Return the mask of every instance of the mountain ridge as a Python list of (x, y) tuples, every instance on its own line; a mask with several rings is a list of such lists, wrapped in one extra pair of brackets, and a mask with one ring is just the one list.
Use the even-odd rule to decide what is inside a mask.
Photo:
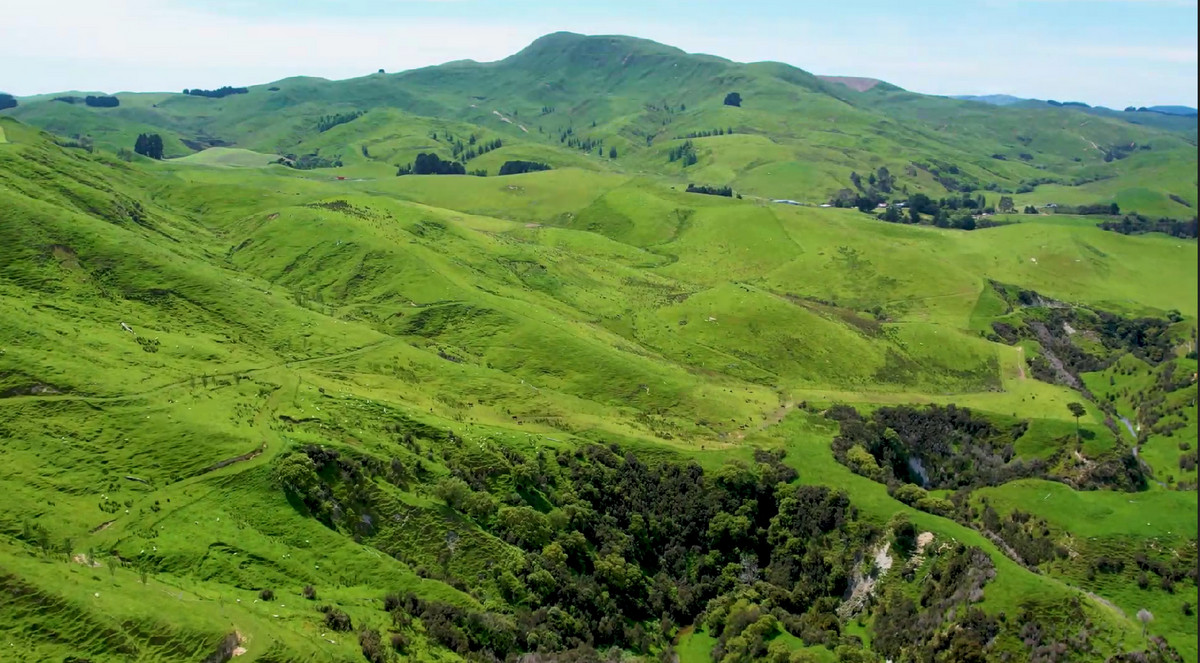
[[(372, 137), (355, 138), (353, 129), (369, 124), (352, 122), (323, 137), (313, 128), (321, 116), (394, 109), (420, 118), (441, 118), (477, 127), (467, 133), (494, 133), (555, 165), (578, 164), (582, 146), (590, 168), (654, 170), (671, 177), (712, 179), (763, 197), (828, 200), (847, 187), (851, 172), (885, 165), (897, 172), (914, 169), (909, 186), (931, 194), (988, 188), (1016, 193), (1045, 181), (1066, 183), (1093, 176), (1085, 171), (1134, 144), (1184, 156), (1196, 134), (1195, 119), (1159, 115), (1107, 113), (1093, 109), (1017, 104), (989, 116), (978, 109), (964, 113), (966, 102), (916, 94), (879, 81), (861, 92), (784, 63), (736, 63), (636, 38), (553, 33), (504, 59), (489, 63), (462, 62), (336, 81), (301, 76), (248, 87), (248, 92), (215, 99), (170, 93), (124, 95), (119, 107), (98, 109), (41, 99), (2, 112), (65, 135), (83, 135), (110, 150), (131, 149), (138, 134), (162, 132), (166, 156), (182, 156), (209, 145), (233, 146), (269, 154), (330, 153), (329, 162), (360, 162), (362, 145), (373, 142), (397, 143), (371, 128)], [(663, 146), (681, 136), (714, 133), (719, 128), (738, 137), (721, 141), (701, 137), (696, 167), (666, 161)], [(1086, 134), (1074, 143), (1059, 140), (1072, 112), (1104, 117), (1077, 130)], [(1187, 191), (1161, 191), (1154, 205), (1135, 208), (1154, 213), (1187, 214), (1169, 195), (1189, 197)], [(777, 143), (770, 161), (757, 162), (745, 151), (756, 135)], [(386, 149), (393, 169), (412, 161), (417, 153)], [(746, 100), (740, 107), (725, 106), (722, 99), (736, 91)], [(598, 149), (623, 156), (616, 160), (596, 159)], [(831, 147), (827, 138), (843, 134), (846, 145)], [(1045, 127), (1026, 136), (1020, 127)], [(880, 149), (888, 156), (873, 165)], [(1117, 202), (1134, 200), (1123, 193)], [(1148, 154), (1128, 163), (1147, 161)]]

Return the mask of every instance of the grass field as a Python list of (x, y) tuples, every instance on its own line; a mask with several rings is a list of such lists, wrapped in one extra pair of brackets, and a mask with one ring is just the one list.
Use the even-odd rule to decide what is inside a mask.
[[(615, 444), (646, 462), (692, 460), (713, 473), (762, 449), (784, 450), (801, 483), (845, 490), (865, 527), (884, 528), (899, 513), (940, 544), (959, 542), (985, 550), (997, 569), (976, 606), (993, 615), (1035, 614), (1050, 624), (1074, 600), (1092, 624), (1095, 661), (1142, 644), (1139, 608), (1157, 615), (1148, 629), (1193, 661), (1198, 633), (1179, 606), (1197, 603), (1194, 579), (1141, 587), (1135, 568), (1137, 554), (1196, 554), (1195, 386), (1196, 240), (1105, 232), (1089, 217), (1013, 214), (1013, 224), (970, 232), (886, 223), (854, 210), (770, 204), (771, 197), (822, 203), (858, 173), (887, 166), (909, 190), (947, 193), (938, 176), (1008, 188), (1042, 176), (1055, 180), (1015, 196), (1017, 204), (1113, 202), (1151, 216), (1193, 216), (1195, 151), (1186, 134), (1098, 116), (1081, 129), (1072, 110), (1000, 110), (883, 89), (842, 93), (783, 65), (737, 65), (640, 44), (636, 53), (681, 71), (666, 81), (658, 65), (599, 77), (570, 37), (557, 37), (488, 70), (471, 65), (335, 82), (297, 77), (218, 100), (180, 95), (124, 95), (114, 110), (36, 99), (0, 118), (0, 485), (0, 583), (0, 633), (14, 660), (202, 660), (234, 638), (250, 661), (363, 661), (356, 633), (327, 633), (319, 604), (345, 610), (357, 628), (393, 629), (380, 600), (391, 591), (467, 607), (513, 611), (499, 569), (518, 568), (525, 552), (447, 506), (435, 487), (464, 461), (484, 476), (515, 461), (593, 443)], [(1068, 484), (1029, 478), (974, 490), (970, 503), (1032, 514), (1074, 555), (1029, 570), (969, 521), (915, 509), (834, 458), (836, 423), (820, 414), (836, 403), (869, 411), (884, 405), (955, 404), (998, 422), (1029, 424), (1011, 450), (1020, 461), (1073, 458), (1084, 464), (1135, 448), (1149, 487), (1140, 493), (1074, 489)], [(1131, 351), (1078, 377), (1092, 395), (1035, 378), (1032, 362), (1047, 350), (1038, 340), (998, 343), (992, 326), (1020, 316), (994, 283), (1122, 316), (1170, 318), (1168, 355), (1151, 360)], [(363, 530), (325, 526), (274, 477), (283, 459), (309, 444), (373, 463), (422, 468), (410, 482), (372, 480), (372, 499), (387, 507)], [(493, 176), (395, 176), (396, 168), (431, 150), (443, 156), (499, 138), (503, 145), (466, 163)], [(682, 663), (708, 661), (719, 635), (682, 623), (674, 647)], [(168, 159), (123, 161), (113, 153), (146, 131), (163, 133)], [(525, 91), (559, 51), (569, 84), (543, 99)], [(406, 656), (413, 660), (461, 660), (414, 626)], [(727, 108), (707, 90), (713, 77), (736, 74), (750, 104)], [(497, 481), (485, 485), (503, 505), (529, 503), (551, 513), (547, 497)], [(817, 646), (784, 628), (772, 640), (833, 663), (837, 641)], [(341, 168), (298, 170), (269, 164), (286, 154), (339, 158)], [(499, 167), (513, 158), (545, 162), (551, 171), (496, 178)], [(875, 634), (871, 610), (837, 627), (867, 644)], [(886, 586), (917, 597), (934, 553), (911, 582), (891, 574)], [(1107, 556), (1129, 561), (1126, 572), (1088, 577), (1088, 566)], [(734, 186), (742, 198), (685, 193), (688, 182)], [(1151, 145), (1110, 163), (1092, 146)], [(91, 135), (97, 149), (81, 150), (33, 126), (68, 136)], [(669, 161), (669, 151), (691, 140), (697, 163)], [(321, 117), (361, 110), (344, 122), (318, 131)], [(1113, 432), (1100, 405), (1131, 421)], [(991, 651), (1028, 655), (1016, 638)], [(947, 117), (961, 118), (953, 135), (936, 133)], [(1086, 404), (1078, 423), (1067, 406)]]
[(279, 155), (264, 154), (245, 149), (235, 148), (213, 147), (175, 160), (182, 164), (233, 167), (265, 167), (279, 160)]

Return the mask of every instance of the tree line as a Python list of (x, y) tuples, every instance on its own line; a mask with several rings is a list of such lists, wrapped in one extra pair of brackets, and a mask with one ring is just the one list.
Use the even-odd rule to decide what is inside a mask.
[(418, 175), (466, 175), (466, 169), (460, 162), (444, 160), (434, 153), (419, 153), (412, 164), (403, 166), (398, 169), (397, 175), (400, 176), (413, 174)]
[(1152, 220), (1139, 214), (1133, 214), (1124, 216), (1120, 221), (1105, 221), (1098, 224), (1101, 229), (1127, 235), (1131, 235), (1151, 233), (1163, 233), (1174, 237), (1188, 239), (1197, 239), (1198, 233), (1198, 218), (1194, 217), (1189, 220), (1179, 220), (1163, 217), (1156, 220)]
[(209, 90), (195, 88), (191, 89), (185, 89), (181, 92), (186, 95), (210, 98), (221, 98), (232, 95), (239, 94), (245, 94), (249, 92), (248, 88), (242, 87), (222, 86), (220, 88)]
[(96, 107), (105, 108), (118, 107), (120, 103), (118, 98), (114, 96), (103, 96), (87, 95), (84, 99), (85, 104), (90, 107)]
[(732, 127), (726, 129), (722, 128), (709, 130), (704, 130), (693, 132), (677, 137), (677, 139), (686, 139), (710, 137), (717, 136), (731, 135), (735, 132)]
[(551, 170), (550, 166), (544, 163), (532, 161), (514, 160), (504, 162), (499, 171), (500, 176), (510, 175)]
[[(413, 163), (400, 166), (397, 172), (397, 176), (414, 175), (469, 175), (485, 177), (489, 174), (486, 169), (480, 169), (468, 171), (461, 162), (450, 160), (445, 160), (433, 153), (419, 153)], [(540, 162), (520, 160), (509, 160), (502, 165), (498, 174), (502, 176), (524, 173), (550, 170), (551, 166)]]
[(339, 156), (329, 157), (323, 156), (318, 153), (311, 153), (302, 155), (288, 154), (285, 155), (274, 163), (280, 164), (298, 170), (310, 170), (322, 168), (331, 168), (342, 167), (343, 163)]
[(477, 141), (476, 137), (472, 134), (465, 145), (460, 139), (452, 144), (452, 155), (455, 157), (460, 157), (465, 161), (469, 161), (479, 156), (481, 156), (502, 147), (504, 143), (500, 138), (487, 141)]
[(1115, 202), (1111, 203), (1101, 203), (1087, 204), (1075, 206), (1063, 205), (1056, 205), (1053, 209), (1055, 214), (1098, 215), (1116, 216), (1121, 214), (1119, 205)]
[(730, 186), (725, 186), (719, 187), (713, 186), (688, 184), (685, 192), (728, 197), (733, 197), (734, 193)]
[(351, 112), (331, 114), (322, 116), (317, 120), (316, 127), (318, 132), (322, 133), (339, 125), (350, 122), (365, 114), (366, 111), (360, 110), (356, 110)]

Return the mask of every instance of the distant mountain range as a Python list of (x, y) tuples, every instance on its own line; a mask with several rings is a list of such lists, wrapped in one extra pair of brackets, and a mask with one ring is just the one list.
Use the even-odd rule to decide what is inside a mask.
[[(980, 102), (998, 106), (1011, 106), (1021, 104), (1046, 104), (1054, 106), (1073, 106), (1089, 108), (1105, 111), (1117, 111), (1101, 106), (1091, 106), (1082, 102), (1061, 102), (1050, 100), (1029, 99), (1003, 94), (995, 94), (991, 95), (951, 95), (955, 99)], [(1156, 105), (1158, 106), (1141, 107), (1128, 106), (1120, 112), (1150, 112), (1168, 115), (1188, 117), (1196, 117), (1198, 113), (1196, 108), (1178, 105)]]

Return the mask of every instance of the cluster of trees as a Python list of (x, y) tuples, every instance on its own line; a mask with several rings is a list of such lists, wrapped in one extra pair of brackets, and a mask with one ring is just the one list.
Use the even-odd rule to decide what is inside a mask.
[(1169, 546), (1156, 546), (1151, 543), (1142, 543), (1139, 551), (1126, 556), (1114, 555), (1112, 548), (1106, 548), (1101, 555), (1087, 555), (1086, 577), (1089, 582), (1096, 581), (1097, 577), (1103, 575), (1132, 576), (1129, 580), (1136, 582), (1140, 589), (1147, 589), (1152, 585), (1170, 593), (1175, 593), (1177, 583), (1188, 582), (1195, 585), (1197, 581), (1197, 569), (1194, 555), (1180, 555)]
[(1055, 542), (1048, 523), (1018, 509), (1014, 510), (1002, 518), (984, 497), (980, 523), (984, 530), (1000, 538), (1018, 557), (1028, 567), (1038, 567), (1045, 563), (1067, 557), (1069, 552), (1065, 547)]
[[(84, 134), (75, 134), (69, 137), (58, 137), (54, 139), (55, 143), (63, 147), (85, 150), (91, 154), (94, 150), (94, 140), (91, 136)], [(127, 149), (123, 148), (119, 148), (117, 155), (127, 161), (132, 161), (132, 153)]]
[[(527, 660), (561, 663), (601, 663), (603, 650), (613, 647), (673, 661), (672, 640), (682, 626), (702, 625), (716, 641), (713, 663), (811, 663), (809, 652), (789, 652), (783, 633), (832, 650), (840, 663), (877, 663), (881, 659), (845, 628), (847, 615), (838, 613), (863, 553), (885, 539), (902, 561), (914, 554), (919, 530), (900, 514), (885, 529), (859, 518), (844, 491), (802, 484), (781, 451), (756, 450), (750, 462), (732, 461), (708, 471), (695, 462), (660, 456), (650, 463), (614, 445), (587, 445), (525, 454), (507, 446), (470, 443), (450, 433), (400, 415), (382, 429), (396, 440), (396, 456), (388, 459), (360, 450), (306, 446), (278, 458), (273, 479), (301, 509), (326, 525), (414, 565), (421, 576), (439, 579), (479, 599), (471, 605), (407, 593), (387, 593), (380, 605), (391, 624), (381, 630), (359, 628), (359, 644), (367, 661), (385, 661), (394, 653), (411, 657), (410, 643), (419, 638), (476, 663)], [(995, 571), (990, 557), (977, 548), (950, 544), (927, 547), (919, 584), (911, 564), (894, 571), (903, 580), (870, 601), (872, 650), (892, 659), (925, 663), (988, 661), (1023, 645), (1016, 657), (1048, 649), (1070, 658), (1079, 643), (1061, 642), (1057, 633), (1077, 634), (1086, 620), (1067, 606), (992, 617), (974, 608)], [(449, 522), (443, 514), (396, 501), (394, 489), (431, 494), (461, 516)], [(350, 632), (356, 625), (336, 607), (322, 605), (326, 629)], [(425, 530), (414, 562), (412, 538), (398, 534), (401, 527)], [(504, 554), (482, 554), (479, 545), (500, 546), (498, 538), (513, 546)], [(440, 571), (428, 562), (436, 554)]]
[(833, 206), (841, 208), (855, 207), (864, 212), (870, 212), (889, 200), (888, 195), (895, 192), (895, 180), (887, 167), (881, 167), (876, 171), (870, 172), (865, 179), (858, 172), (851, 172), (849, 178), (854, 188), (845, 188), (838, 191), (830, 201)]
[(453, 141), (451, 148), (453, 157), (460, 157), (465, 161), (469, 161), (477, 157), (499, 148), (503, 146), (503, 141), (499, 138), (479, 143), (473, 134), (468, 138), (468, 142), (465, 145), (461, 140)]
[(584, 152), (589, 152), (596, 151), (598, 155), (603, 155), (603, 139), (597, 139), (589, 137), (580, 137), (575, 134), (573, 128), (570, 127), (560, 132), (559, 136), (560, 142), (569, 147), (577, 149)]
[(668, 162), (673, 163), (680, 160), (685, 168), (698, 162), (698, 157), (695, 151), (694, 144), (689, 139), (683, 143), (679, 145), (671, 147), (668, 152)]
[(18, 103), (17, 99), (13, 95), (6, 93), (0, 93), (0, 110), (17, 107)]
[(734, 131), (732, 127), (725, 129), (721, 128), (710, 130), (703, 130), (689, 133), (685, 135), (676, 137), (678, 139), (685, 139), (700, 138), (716, 136), (732, 135)]
[(366, 113), (362, 109), (350, 112), (333, 114), (321, 116), (317, 121), (316, 127), (318, 132), (324, 132), (336, 126), (350, 122)]
[[(902, 406), (878, 408), (866, 419), (853, 407), (838, 405), (830, 408), (826, 416), (840, 423), (840, 433), (833, 439), (832, 447), (836, 458), (855, 472), (886, 484), (895, 491), (909, 483), (921, 489), (952, 489), (993, 485), (1020, 478), (1043, 476), (1046, 468), (1041, 461), (1026, 461), (1016, 458), (1014, 443), (1026, 430), (1028, 422), (1021, 422), (1007, 429), (1001, 429), (985, 418), (952, 404), (947, 406), (932, 405), (925, 408)], [(947, 510), (946, 506), (932, 503), (938, 498), (926, 498), (930, 503), (923, 505), (912, 499), (917, 507), (936, 512)]]
[(1060, 178), (1046, 177), (1038, 178), (1025, 179), (1021, 181), (1015, 191), (1018, 194), (1028, 193), (1034, 191), (1036, 187), (1045, 184), (1052, 184), (1061, 182)]
[(695, 193), (728, 197), (732, 197), (734, 194), (732, 189), (728, 186), (719, 187), (704, 185), (698, 186), (690, 183), (685, 190), (689, 193)]
[(877, 171), (868, 173), (865, 186), (862, 176), (855, 172), (851, 172), (850, 179), (856, 190), (864, 192), (872, 196), (879, 194), (889, 194), (893, 192), (895, 188), (895, 179), (886, 166), (881, 166)]
[(433, 153), (419, 153), (411, 165), (400, 166), (397, 173), (398, 176), (414, 174), (419, 175), (464, 175), (468, 173), (461, 162), (444, 160)]
[(1099, 215), (1116, 216), (1121, 214), (1119, 204), (1115, 203), (1098, 203), (1075, 206), (1063, 205), (1058, 205), (1054, 207), (1055, 213), (1062, 214), (1089, 215)]
[(729, 106), (740, 107), (743, 100), (741, 96), (738, 92), (729, 92), (724, 99), (724, 105)]
[[(1123, 144), (1113, 145), (1103, 148), (1104, 154), (1104, 161), (1109, 162), (1125, 158), (1139, 148), (1139, 145), (1135, 143)], [(1150, 145), (1141, 145), (1140, 150), (1150, 150)]]
[[(504, 603), (522, 608), (510, 611), (471, 610), (412, 597), (384, 601), (396, 623), (419, 617), (433, 642), (477, 660), (494, 660), (525, 651), (556, 651), (613, 646), (644, 652), (667, 647), (672, 631), (735, 601), (720, 597), (752, 589), (766, 612), (811, 643), (839, 644), (842, 631), (835, 610), (856, 563), (855, 552), (879, 532), (858, 519), (845, 493), (824, 487), (795, 485), (796, 471), (783, 463), (783, 452), (756, 452), (754, 464), (732, 462), (716, 472), (707, 472), (696, 463), (670, 461), (649, 465), (615, 447), (592, 445), (556, 454), (541, 452), (534, 458), (506, 451), (508, 468), (484, 465), (471, 456), (462, 440), (451, 435), (438, 444), (452, 475), (438, 482), (434, 493), (470, 521), (523, 551), (514, 562), (498, 564), (488, 572)], [(389, 503), (375, 483), (380, 478), (404, 487), (429, 475), (422, 463), (386, 462), (311, 446), (283, 457), (275, 467), (275, 481), (326, 525), (367, 536), (389, 518), (382, 509)], [(506, 485), (509, 497), (499, 500), (488, 491)]]
[(1151, 233), (1161, 233), (1180, 238), (1196, 239), (1200, 228), (1197, 217), (1187, 220), (1179, 220), (1163, 217), (1156, 220), (1152, 220), (1139, 214), (1125, 215), (1120, 221), (1105, 221), (1098, 224), (1101, 229), (1128, 235)]
[[(1012, 344), (1024, 339), (1035, 340), (1054, 355), (1068, 372), (1076, 376), (1081, 373), (1105, 370), (1123, 354), (1128, 353), (1148, 363), (1156, 365), (1173, 357), (1173, 349), (1179, 340), (1171, 330), (1172, 319), (1147, 316), (1132, 318), (1085, 306), (1061, 306), (1033, 291), (1020, 290), (1016, 293), (1001, 293), (1013, 304), (1029, 308), (1018, 324), (997, 321), (991, 324), (997, 339)], [(1086, 350), (1074, 344), (1074, 334), (1084, 333), (1101, 340), (1099, 346), (1091, 343)], [(1070, 327), (1075, 333), (1068, 333), (1065, 327)]]
[(138, 136), (135, 142), (134, 149), (135, 153), (157, 160), (163, 158), (163, 142), (160, 134), (143, 134)]
[(181, 92), (186, 95), (197, 96), (209, 98), (222, 98), (230, 95), (239, 94), (245, 94), (249, 92), (248, 88), (242, 87), (223, 86), (214, 90), (196, 89), (185, 89)]
[(105, 108), (118, 107), (120, 103), (118, 97), (102, 95), (100, 96), (89, 95), (84, 98), (85, 104), (90, 107), (98, 107)]
[[(972, 195), (968, 193), (935, 199), (923, 193), (910, 194), (903, 204), (889, 203), (878, 216), (881, 220), (892, 223), (925, 224), (943, 228), (970, 230), (995, 226), (1001, 223), (977, 216), (995, 213), (997, 208), (987, 206), (984, 194)], [(878, 208), (879, 202), (887, 202), (879, 197), (860, 194), (841, 196), (834, 201), (835, 206), (847, 207), (853, 206), (864, 212), (870, 212)], [(1000, 203), (1003, 211), (1014, 211), (1011, 197), (1002, 195)]]
[(331, 168), (340, 167), (344, 164), (339, 157), (328, 157), (322, 156), (318, 153), (313, 153), (298, 156), (294, 154), (287, 154), (275, 162), (299, 170), (309, 170), (321, 168)]
[(551, 170), (551, 168), (548, 164), (533, 161), (515, 160), (505, 161), (498, 172), (500, 176), (542, 171)]
[(980, 188), (988, 190), (997, 190), (999, 186), (994, 183), (989, 183), (981, 187), (978, 181), (969, 175), (962, 172), (956, 164), (932, 160), (931, 164), (918, 161), (912, 161), (910, 174), (915, 175), (915, 170), (923, 170), (929, 174), (948, 191), (965, 193), (969, 193)]
[(503, 146), (503, 142), (500, 138), (484, 142), (480, 142), (476, 135), (470, 134), (465, 141), (460, 137), (456, 137), (448, 131), (444, 130), (440, 133), (436, 129), (429, 132), (429, 139), (448, 145), (454, 159), (461, 159), (463, 163)]
[[(898, 588), (891, 590), (880, 602), (874, 625), (873, 648), (890, 660), (918, 663), (953, 662), (960, 663), (981, 663), (986, 660), (985, 649), (1003, 631), (1003, 625), (997, 618), (969, 605), (981, 599), (984, 585), (996, 574), (993, 562), (981, 549), (955, 544), (953, 549), (936, 561), (923, 582), (916, 600)], [(938, 638), (938, 632), (944, 625), (945, 615), (953, 610), (963, 614), (955, 620), (954, 637)], [(912, 527), (902, 519), (893, 528)], [(897, 537), (899, 542), (909, 537)]]

